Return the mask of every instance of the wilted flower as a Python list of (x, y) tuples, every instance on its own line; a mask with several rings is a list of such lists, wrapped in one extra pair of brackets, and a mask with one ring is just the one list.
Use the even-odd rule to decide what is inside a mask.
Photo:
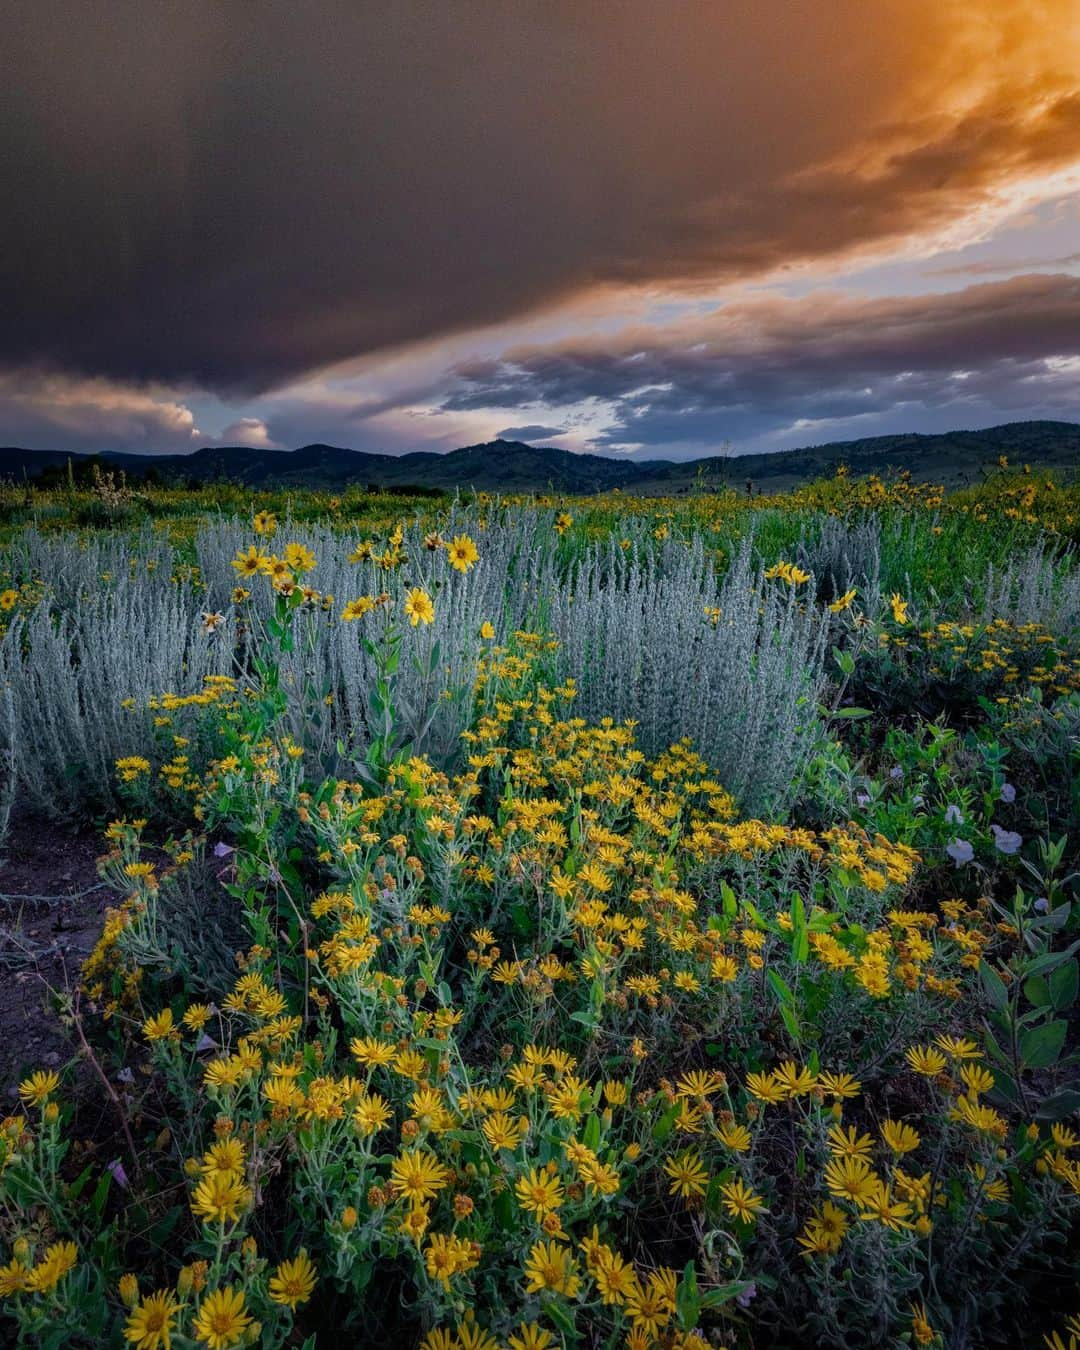
[(963, 814), (958, 806), (954, 804), (950, 804), (946, 807), (944, 818), (946, 823), (959, 825), (964, 823), (964, 818)]

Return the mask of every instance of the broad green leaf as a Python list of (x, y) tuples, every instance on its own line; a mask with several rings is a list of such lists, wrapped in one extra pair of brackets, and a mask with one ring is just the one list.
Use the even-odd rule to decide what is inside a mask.
[(1039, 975), (1029, 976), (1023, 987), (1025, 998), (1039, 1009), (1051, 1006), (1051, 999), (1049, 981), (1045, 976)]
[(1059, 1019), (1030, 1030), (1021, 1038), (1019, 1050), (1022, 1062), (1029, 1068), (1045, 1068), (1054, 1064), (1059, 1056), (1065, 1040), (1068, 1024), (1065, 1020)]
[(1080, 984), (1080, 966), (1075, 959), (1053, 971), (1049, 979), (1050, 1000), (1055, 1011), (1061, 1012), (1067, 1009), (1075, 1002)]
[(1037, 1119), (1052, 1121), (1060, 1120), (1080, 1110), (1080, 1090), (1069, 1088), (1058, 1092), (1047, 1098), (1040, 1104), (1035, 1113)]

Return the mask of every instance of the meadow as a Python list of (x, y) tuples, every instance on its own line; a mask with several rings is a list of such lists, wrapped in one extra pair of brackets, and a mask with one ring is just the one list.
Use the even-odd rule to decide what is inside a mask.
[[(840, 474), (782, 496), (493, 498), (126, 488), (0, 490), (0, 835), (97, 830), (111, 906), (81, 970), (43, 991), (70, 1049), (54, 1067), (22, 1058), (0, 1120), (0, 1334), (19, 1346), (168, 1348), (414, 1344), (429, 1350), (553, 1350), (557, 1347), (1050, 1346), (1080, 1345), (1080, 906), (1080, 485), (1007, 466), (966, 490)], [(4, 971), (34, 972), (17, 896), (0, 894)]]

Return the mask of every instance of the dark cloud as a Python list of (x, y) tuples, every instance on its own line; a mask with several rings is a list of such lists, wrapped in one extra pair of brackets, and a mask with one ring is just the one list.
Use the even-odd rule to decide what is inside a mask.
[(533, 442), (557, 438), (567, 435), (567, 429), (539, 424), (527, 424), (506, 427), (494, 433), (496, 438), (510, 441)]
[(38, 0), (7, 7), (0, 67), (0, 160), (4, 201), (0, 237), (0, 361), (251, 393), (355, 355), (504, 318), (594, 287), (737, 277), (803, 259), (821, 258), (944, 223), (1003, 184), (1074, 161), (1080, 145), (1080, 104), (1068, 0), (860, 1), (759, 0), (753, 5), (576, 0), (325, 0), (324, 4)]
[(873, 300), (834, 294), (793, 299), (771, 296), (728, 305), (706, 316), (659, 327), (631, 329), (612, 337), (572, 340), (510, 351), (498, 360), (474, 362), (458, 369), (459, 387), (443, 404), (449, 410), (538, 405), (557, 407), (596, 399), (612, 408), (612, 424), (595, 439), (597, 449), (634, 443), (696, 453), (727, 438), (741, 445), (782, 433), (786, 444), (832, 439), (837, 425), (863, 435), (863, 427), (913, 428), (947, 411), (946, 424), (956, 426), (1003, 419), (1002, 415), (1080, 416), (1080, 277), (1033, 275), (942, 294)]

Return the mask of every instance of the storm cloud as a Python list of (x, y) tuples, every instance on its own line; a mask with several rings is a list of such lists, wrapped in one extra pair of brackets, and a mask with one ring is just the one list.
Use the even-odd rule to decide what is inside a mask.
[[(826, 8), (800, 0), (721, 6), (710, 0), (587, 0), (325, 1), (314, 5), (123, 0), (20, 0), (6, 8), (0, 55), (0, 161), (4, 199), (0, 230), (0, 365), (251, 396), (365, 354), (482, 326), (606, 288), (710, 285), (867, 250), (947, 226), (960, 214), (991, 210), (1010, 186), (1053, 174), (1080, 157), (1076, 6), (1067, 0), (835, 0)], [(767, 359), (782, 337), (770, 326), (762, 367), (744, 350), (730, 376), (732, 400), (793, 387), (794, 374)], [(686, 351), (666, 376), (691, 399), (718, 397), (715, 364)], [(824, 333), (828, 351), (797, 365), (807, 381), (836, 369), (846, 340), (842, 323)], [(593, 356), (597, 381), (617, 387), (628, 419), (634, 414), (617, 364)], [(933, 344), (919, 367), (940, 372), (947, 356)], [(848, 356), (873, 374), (875, 358), (852, 342)], [(542, 379), (563, 388), (574, 373), (550, 367)], [(897, 347), (880, 320), (873, 350)], [(189, 433), (172, 423), (165, 398), (169, 444)], [(1050, 332), (1026, 340), (1045, 351)]]
[(697, 453), (728, 438), (740, 444), (786, 432), (785, 444), (807, 444), (815, 427), (840, 427), (853, 436), (885, 428), (885, 417), (909, 429), (941, 424), (940, 409), (952, 409), (951, 426), (979, 425), (1021, 416), (1076, 416), (1080, 409), (1080, 278), (1067, 275), (1029, 275), (941, 294), (877, 299), (825, 292), (798, 299), (770, 294), (721, 307), (709, 314), (666, 325), (640, 325), (616, 334), (512, 349), (497, 359), (459, 366), (457, 387), (444, 403), (449, 412), (498, 406), (556, 408), (597, 400), (609, 407), (610, 423), (593, 441), (594, 447), (646, 446), (685, 447)]

